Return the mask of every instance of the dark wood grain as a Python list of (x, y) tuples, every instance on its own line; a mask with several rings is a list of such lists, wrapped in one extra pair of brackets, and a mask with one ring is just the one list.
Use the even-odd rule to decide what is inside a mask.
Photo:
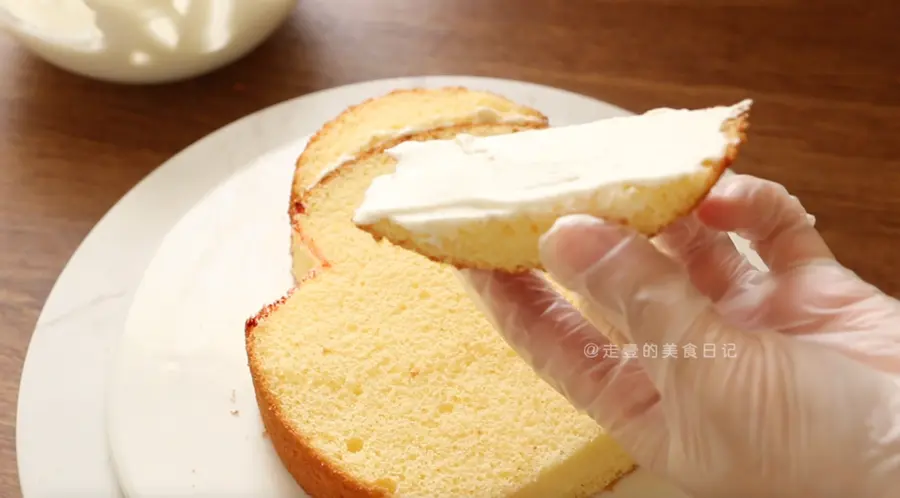
[(783, 182), (817, 216), (819, 227), (842, 262), (889, 293), (900, 293), (900, 174), (900, 4), (891, 1), (847, 2), (664, 0), (601, 1), (597, 0), (302, 0), (297, 12), (275, 36), (247, 58), (208, 76), (176, 84), (150, 87), (119, 86), (91, 81), (59, 71), (27, 55), (10, 40), (0, 37), (0, 330), (0, 497), (19, 496), (14, 450), (15, 404), (22, 361), (37, 315), (59, 271), (90, 228), (136, 182), (181, 148), (235, 119), (266, 106), (319, 89), (376, 78), (425, 74), (472, 74), (528, 80), (585, 93), (638, 112), (658, 106), (696, 106), (729, 103), (748, 96), (755, 99), (751, 139), (735, 169)]

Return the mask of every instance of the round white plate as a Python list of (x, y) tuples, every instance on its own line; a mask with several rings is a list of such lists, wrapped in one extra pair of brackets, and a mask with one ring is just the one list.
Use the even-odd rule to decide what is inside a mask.
[[(25, 362), (19, 398), (17, 443), (20, 477), (25, 498), (68, 496), (120, 497), (106, 444), (106, 425), (121, 481), (129, 496), (297, 496), (299, 491), (262, 437), (243, 349), (243, 322), (264, 303), (279, 297), (290, 285), (286, 207), (292, 165), (304, 138), (348, 106), (399, 87), (458, 85), (491, 90), (546, 112), (554, 125), (582, 122), (627, 112), (583, 96), (532, 84), (473, 77), (419, 77), (361, 83), (307, 95), (248, 116), (208, 136), (171, 159), (129, 192), (95, 227), (64, 269), (42, 312)], [(645, 488), (647, 481), (636, 474), (616, 488), (618, 496), (652, 496), (627, 492), (629, 487)], [(112, 394), (106, 413), (104, 388), (109, 380)], [(126, 331), (115, 359), (111, 351), (122, 331)], [(114, 358), (117, 364), (109, 377), (106, 373)]]

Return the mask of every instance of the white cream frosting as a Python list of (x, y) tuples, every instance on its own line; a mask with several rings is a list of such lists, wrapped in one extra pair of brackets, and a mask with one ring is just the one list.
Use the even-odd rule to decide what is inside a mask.
[[(367, 145), (374, 140), (380, 143), (397, 139), (403, 137), (407, 137), (430, 130), (454, 126), (460, 123), (438, 116), (431, 122), (423, 123), (418, 126), (409, 126), (393, 130), (385, 130), (374, 132), (366, 143), (361, 145), (361, 149), (343, 154), (339, 158), (326, 168), (312, 181), (307, 189), (312, 187), (319, 183), (327, 176), (344, 165), (353, 161), (363, 152), (367, 149)], [(495, 124), (536, 123), (544, 120), (540, 117), (512, 112), (513, 113), (504, 113), (489, 107), (479, 107), (470, 115), (462, 117), (463, 119), (479, 124), (497, 123)]]
[(723, 123), (748, 111), (753, 102), (746, 100), (734, 105), (695, 110), (655, 109), (641, 115), (605, 119), (585, 124), (526, 131), (512, 134), (478, 137), (462, 134), (453, 139), (402, 143), (386, 151), (397, 161), (396, 172), (378, 177), (372, 182), (354, 216), (355, 224), (371, 224), (385, 218), (417, 232), (436, 223), (455, 223), (478, 218), (511, 216), (528, 209), (539, 209), (559, 202), (569, 196), (586, 193), (614, 184), (648, 184), (695, 173), (709, 160), (722, 160), (730, 144), (738, 140), (723, 133)]

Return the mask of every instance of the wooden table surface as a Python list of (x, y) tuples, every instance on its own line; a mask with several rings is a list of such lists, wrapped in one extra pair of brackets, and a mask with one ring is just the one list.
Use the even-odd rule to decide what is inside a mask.
[(749, 142), (734, 169), (782, 182), (817, 216), (818, 226), (843, 263), (891, 294), (900, 294), (900, 149), (900, 9), (891, 1), (860, 3), (826, 1), (596, 0), (303, 0), (289, 22), (258, 50), (229, 67), (199, 79), (165, 86), (133, 87), (104, 84), (61, 72), (24, 53), (12, 40), (0, 36), (0, 497), (19, 497), (14, 438), (15, 410), (21, 364), (40, 309), (59, 272), (87, 232), (126, 191), (170, 156), (201, 137), (250, 112), (316, 90), (364, 80), (407, 75), (470, 74), (528, 80), (584, 93), (638, 112), (662, 105), (691, 107), (734, 102), (748, 96), (756, 100)]

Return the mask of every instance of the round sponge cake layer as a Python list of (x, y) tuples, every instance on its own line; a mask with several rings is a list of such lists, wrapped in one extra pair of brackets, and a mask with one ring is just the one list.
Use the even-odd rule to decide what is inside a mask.
[[(312, 497), (355, 496), (587, 497), (599, 492), (635, 466), (629, 457), (591, 418), (580, 413), (530, 369), (491, 327), (449, 268), (390, 244), (378, 242), (352, 224), (351, 217), (373, 177), (390, 172), (393, 162), (377, 149), (334, 172), (306, 194), (301, 209), (295, 216), (305, 239), (312, 241), (329, 264), (301, 283), (289, 296), (247, 323), (247, 352), (264, 423), (282, 462)], [(450, 137), (461, 131), (482, 135), (514, 132), (539, 125), (492, 124), (435, 130), (414, 136), (418, 140)]]

